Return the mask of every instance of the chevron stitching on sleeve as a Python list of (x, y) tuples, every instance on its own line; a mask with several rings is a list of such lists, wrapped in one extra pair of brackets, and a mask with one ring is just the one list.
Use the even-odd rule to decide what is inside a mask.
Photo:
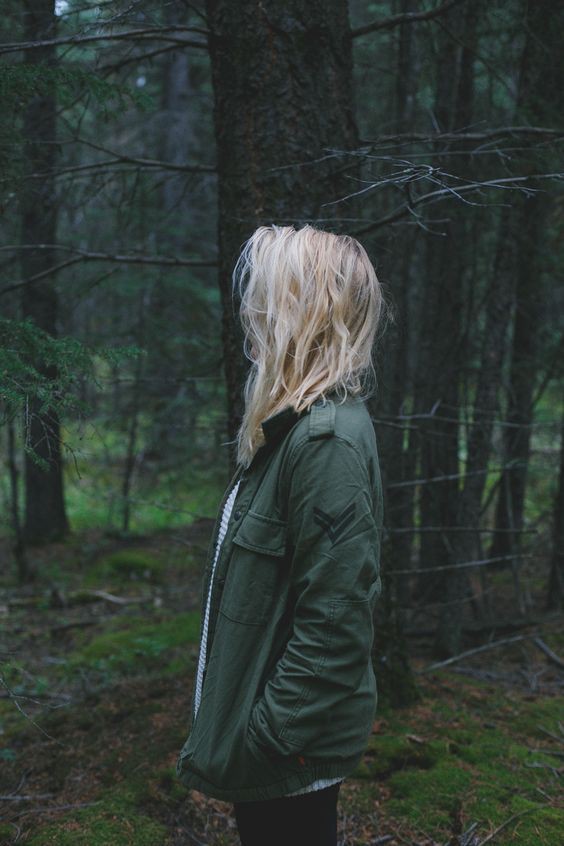
[(356, 503), (352, 502), (339, 514), (334, 517), (316, 506), (313, 510), (314, 516), (314, 521), (324, 529), (333, 543), (335, 543), (352, 521), (356, 511)]

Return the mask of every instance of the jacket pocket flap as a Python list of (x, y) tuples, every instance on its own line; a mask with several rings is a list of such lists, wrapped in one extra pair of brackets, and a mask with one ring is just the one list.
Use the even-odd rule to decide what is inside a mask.
[(276, 556), (281, 556), (285, 554), (287, 530), (287, 523), (267, 517), (249, 510), (243, 518), (239, 527), (233, 538), (233, 543), (248, 549)]

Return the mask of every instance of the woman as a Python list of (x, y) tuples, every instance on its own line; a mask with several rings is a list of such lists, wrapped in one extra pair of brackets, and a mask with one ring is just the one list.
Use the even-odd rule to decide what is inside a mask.
[(253, 361), (244, 390), (245, 410), (237, 438), (237, 470), (225, 493), (210, 543), (203, 589), (201, 643), (192, 707), (192, 727), (177, 761), (177, 773), (186, 786), (232, 803), (242, 846), (336, 846), (338, 792), (342, 781), (362, 759), (373, 722), (377, 696), (371, 657), (374, 606), (380, 592), (379, 563), (382, 516), (382, 493), (375, 434), (365, 403), (365, 377), (374, 375), (371, 354), (384, 303), (376, 273), (363, 247), (352, 237), (325, 232), (308, 225), (302, 227), (260, 226), (246, 242), (234, 270), (234, 288), (239, 282), (240, 314), (245, 334), (245, 352)]

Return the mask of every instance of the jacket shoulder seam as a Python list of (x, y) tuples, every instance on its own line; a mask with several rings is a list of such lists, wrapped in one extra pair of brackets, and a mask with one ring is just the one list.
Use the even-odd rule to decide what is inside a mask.
[[(346, 435), (334, 433), (332, 436), (332, 440), (336, 440), (344, 443), (353, 449), (356, 459), (360, 465), (360, 469), (364, 472), (365, 471), (364, 462), (364, 456), (354, 440)], [(310, 441), (309, 435), (305, 435), (292, 447), (289, 454), (288, 461), (290, 472), (292, 472), (294, 468), (297, 453)]]

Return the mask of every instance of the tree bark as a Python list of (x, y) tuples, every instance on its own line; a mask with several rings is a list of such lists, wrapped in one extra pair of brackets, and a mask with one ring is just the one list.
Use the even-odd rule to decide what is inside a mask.
[[(413, 478), (416, 455), (405, 447), (404, 430), (399, 420), (394, 420), (402, 412), (413, 379), (409, 364), (408, 342), (411, 335), (409, 299), (411, 285), (415, 282), (411, 273), (414, 262), (415, 238), (410, 230), (400, 229), (394, 238), (392, 248), (397, 260), (393, 277), (396, 283), (392, 293), (396, 318), (387, 331), (382, 344), (381, 364), (378, 368), (379, 394), (369, 399), (369, 410), (374, 417), (386, 417), (389, 424), (380, 426), (378, 432), (383, 488), (386, 498), (387, 528), (406, 528), (413, 525), (414, 487), (394, 487), (393, 483)], [(412, 556), (413, 534), (405, 532), (390, 535), (382, 550), (382, 560), (384, 564), (383, 593), (378, 615), (374, 652), (380, 700), (394, 707), (406, 706), (414, 702), (419, 696), (409, 661), (405, 632), (407, 622), (403, 609), (409, 606), (409, 576), (394, 571), (409, 569)], [(414, 99), (414, 85), (412, 40), (413, 26), (405, 24), (400, 27), (397, 57), (397, 83), (395, 94), (396, 132), (408, 132), (412, 127), (412, 106)], [(415, 10), (415, 0), (400, 0), (401, 13)]]
[[(68, 531), (63, 490), (63, 471), (59, 417), (53, 409), (42, 410), (38, 400), (31, 400), (25, 414), (25, 445), (32, 448), (41, 461), (37, 462), (25, 451), (25, 505), (24, 538), (28, 544), (46, 543), (62, 538)], [(21, 186), (21, 244), (26, 245), (52, 245), (56, 242), (57, 202), (53, 175), (56, 159), (56, 106), (54, 93), (46, 93), (33, 99), (27, 108), (24, 117), (25, 158), (28, 172), (41, 174), (27, 179)], [(50, 334), (56, 337), (58, 308), (57, 295), (53, 282), (43, 279), (37, 283), (29, 282), (22, 290), (22, 314)], [(27, 42), (55, 37), (56, 21), (54, 0), (26, 0), (24, 15), (24, 37)], [(56, 252), (53, 248), (37, 249), (21, 249), (20, 264), (23, 278), (28, 279), (54, 265)], [(50, 46), (25, 51), (25, 63), (53, 68), (56, 61), (56, 49)], [(48, 378), (56, 377), (56, 367), (42, 362), (34, 363)]]
[(236, 312), (238, 302), (232, 302), (232, 272), (243, 243), (259, 225), (302, 225), (307, 222), (327, 228), (326, 222), (339, 229), (338, 215), (343, 213), (343, 204), (322, 206), (351, 192), (351, 182), (343, 172), (344, 166), (354, 173), (359, 165), (330, 154), (332, 150), (354, 149), (358, 141), (352, 94), (352, 52), (346, 0), (291, 0), (283, 4), (270, 0), (258, 4), (245, 0), (235, 4), (226, 0), (208, 0), (206, 5), (210, 31), (209, 42), (214, 93), (214, 118), (217, 147), (219, 276), (223, 318), (222, 335), (227, 393), (228, 429), (231, 468), (236, 464), (234, 442), (243, 410), (242, 389), (248, 365), (242, 350), (242, 336)]
[[(518, 576), (521, 536), (519, 532), (524, 522), (524, 507), (530, 451), (531, 431), (534, 414), (534, 395), (543, 354), (541, 335), (543, 316), (543, 305), (548, 299), (543, 289), (542, 261), (546, 254), (547, 224), (552, 198), (542, 191), (530, 197), (519, 198), (517, 202), (520, 217), (515, 239), (517, 246), (517, 285), (515, 319), (511, 356), (506, 417), (509, 424), (503, 431), (503, 463), (506, 468), (502, 474), (496, 506), (495, 524), (497, 529), (506, 530), (497, 533), (490, 548), (490, 557), (510, 556), (514, 573)], [(555, 7), (547, 0), (540, 0), (536, 4), (528, 3), (526, 25), (527, 39), (523, 55), (516, 122), (542, 121), (546, 124), (556, 123), (560, 116), (560, 79), (564, 69), (560, 40), (564, 19), (564, 9)], [(527, 166), (532, 173), (539, 169), (534, 158)]]
[(10, 502), (11, 520), (14, 537), (13, 551), (17, 569), (18, 580), (20, 584), (25, 584), (33, 578), (34, 574), (30, 567), (25, 547), (20, 516), (19, 497), (19, 473), (16, 458), (16, 442), (14, 421), (10, 416), (7, 421), (7, 460), (10, 482)]
[(558, 486), (554, 504), (553, 519), (553, 538), (551, 564), (546, 605), (550, 609), (564, 608), (564, 403), (562, 413), (561, 439), (560, 450), (560, 460)]
[[(427, 260), (420, 323), (419, 354), (414, 393), (414, 412), (426, 416), (414, 422), (415, 428), (410, 434), (410, 448), (420, 455), (419, 477), (428, 480), (445, 477), (442, 481), (429, 481), (421, 485), (419, 502), (421, 526), (442, 526), (445, 532), (423, 533), (420, 540), (419, 558), (421, 574), (418, 587), (419, 603), (435, 599), (444, 600), (449, 571), (425, 573), (426, 568), (446, 567), (451, 561), (451, 552), (449, 528), (456, 525), (456, 507), (458, 492), (459, 389), (461, 354), (461, 323), (464, 275), (461, 248), (465, 234), (465, 220), (457, 202), (449, 201), (444, 207), (450, 217), (437, 225), (430, 225), (431, 232), (426, 235)], [(449, 33), (442, 33), (438, 55), (434, 119), (438, 131), (448, 131), (468, 124), (472, 105), (472, 78), (466, 73), (470, 59)], [(446, 15), (447, 26), (456, 30), (463, 40), (473, 37), (462, 8), (455, 8)], [(464, 167), (459, 156), (456, 166), (450, 158), (442, 159), (439, 154), (445, 147), (436, 145), (436, 165), (451, 171)]]
[(520, 564), (521, 536), (520, 531), (523, 527), (525, 494), (530, 452), (531, 426), (534, 412), (533, 395), (538, 373), (538, 336), (541, 315), (538, 300), (538, 280), (535, 274), (539, 243), (542, 239), (542, 224), (545, 201), (537, 196), (517, 199), (507, 218), (516, 221), (511, 232), (506, 233), (506, 250), (511, 254), (517, 242), (517, 262), (510, 272), (516, 279), (515, 311), (508, 392), (508, 400), (505, 419), (509, 425), (504, 427), (502, 437), (503, 446), (502, 453), (503, 467), (496, 507), (495, 527), (506, 530), (494, 535), (489, 554), (493, 558), (506, 558), (513, 571), (516, 594), (521, 614), (526, 614), (527, 608), (520, 581)]

